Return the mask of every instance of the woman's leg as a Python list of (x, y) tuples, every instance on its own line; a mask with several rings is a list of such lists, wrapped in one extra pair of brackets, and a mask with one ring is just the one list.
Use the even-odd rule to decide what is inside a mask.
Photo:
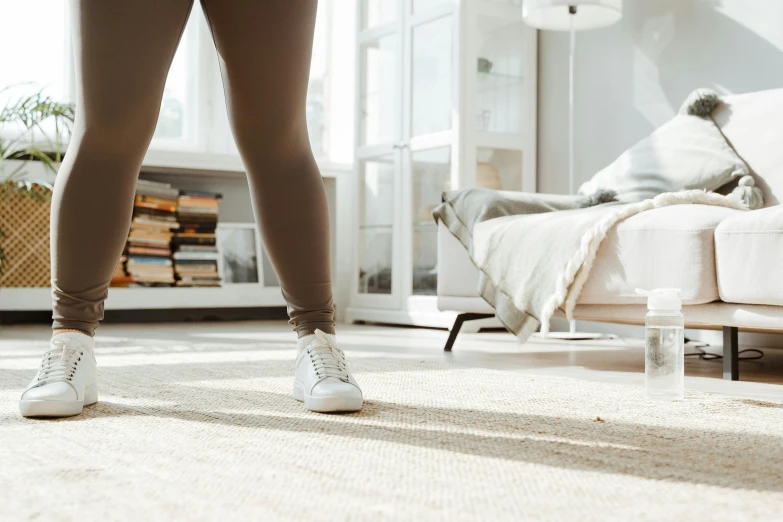
[(130, 1), (70, 0), (70, 12), (73, 22), (74, 55), (77, 74), (77, 116), (69, 148), (55, 182), (51, 219), (51, 256), (54, 330), (78, 330), (92, 335), (103, 315), (103, 306), (114, 269), (127, 239), (132, 210), (135, 184), (144, 155), (154, 132), (168, 70), (191, 8), (192, 0), (134, 0)]
[(306, 127), (305, 108), (317, 2), (313, 0), (260, 1), (254, 0), (202, 0), (219, 55), (233, 133), (248, 174), (255, 214), (268, 252), (282, 285), (292, 323), (300, 337), (311, 334), (318, 329), (330, 334), (334, 332), (334, 312), (330, 274), (328, 210), (323, 182), (311, 151)]
[(269, 253), (282, 285), (292, 323), (299, 336), (293, 395), (312, 411), (326, 412), (357, 411), (363, 406), (363, 396), (358, 384), (348, 370), (345, 358), (334, 335), (334, 312), (330, 277), (328, 211), (323, 183), (309, 145), (305, 114), (305, 106), (317, 2), (313, 0), (202, 0), (219, 54), (233, 132), (248, 174), (256, 217)]
[(54, 336), (37, 372), (19, 400), (21, 415), (57, 417), (80, 414), (83, 406), (96, 403), (98, 396), (92, 334), (103, 316), (103, 304), (114, 268), (126, 242), (131, 217), (135, 184), (142, 160), (155, 128), (167, 72), (192, 4), (192, 0), (138, 0), (118, 1), (96, 0), (70, 0), (70, 11), (73, 22), (74, 55), (77, 72), (77, 117), (68, 150), (55, 182), (51, 219), (51, 253)]

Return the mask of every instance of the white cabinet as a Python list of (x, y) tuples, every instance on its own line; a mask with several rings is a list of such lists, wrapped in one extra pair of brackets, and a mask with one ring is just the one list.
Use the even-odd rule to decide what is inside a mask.
[(535, 30), (523, 25), (520, 1), (450, 0), (359, 0), (357, 21), (355, 141), (356, 148), (355, 177), (354, 275), (346, 319), (437, 326), (448, 326), (453, 318), (436, 311), (437, 266), (436, 226), (431, 213), (445, 190), (478, 186), (509, 190), (536, 191), (536, 74), (537, 36)]

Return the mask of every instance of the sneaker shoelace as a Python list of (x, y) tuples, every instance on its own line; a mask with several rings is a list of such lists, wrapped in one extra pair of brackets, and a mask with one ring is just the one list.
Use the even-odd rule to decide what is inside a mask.
[(61, 340), (56, 339), (51, 342), (52, 346), (44, 355), (38, 375), (38, 380), (36, 387), (55, 382), (70, 382), (74, 376), (77, 366), (81, 359), (84, 350), (82, 346), (72, 346)]
[(308, 347), (306, 351), (310, 358), (317, 375), (321, 379), (329, 377), (337, 378), (344, 382), (349, 383), (349, 374), (347, 369), (345, 357), (343, 352), (329, 336), (319, 330), (315, 334), (317, 342), (312, 342)]

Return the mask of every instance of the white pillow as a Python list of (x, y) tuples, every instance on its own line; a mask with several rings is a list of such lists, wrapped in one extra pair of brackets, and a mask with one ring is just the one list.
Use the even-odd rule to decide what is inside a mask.
[(734, 151), (711, 118), (681, 113), (626, 151), (616, 160), (580, 187), (579, 193), (588, 196), (602, 189), (617, 191), (619, 201), (630, 202), (645, 200), (662, 193), (694, 189), (716, 190), (737, 177), (747, 175), (750, 169)]

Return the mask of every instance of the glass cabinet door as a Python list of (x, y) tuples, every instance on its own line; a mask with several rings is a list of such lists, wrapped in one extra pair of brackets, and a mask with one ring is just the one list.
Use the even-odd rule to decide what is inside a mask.
[(397, 306), (399, 284), (397, 283), (399, 232), (396, 222), (399, 217), (398, 185), (400, 180), (401, 102), (401, 91), (402, 9), (397, 0), (359, 0), (360, 31), (358, 35), (359, 59), (357, 74), (359, 79), (357, 126), (356, 172), (357, 215), (354, 278), (354, 288), (362, 308), (388, 308)]
[(524, 128), (524, 83), (523, 72), (525, 64), (525, 28), (521, 19), (511, 19), (479, 13), (475, 20), (478, 27), (477, 36), (477, 57), (475, 65), (476, 84), (474, 121), (476, 132), (486, 132), (520, 134)]
[(395, 138), (395, 132), (398, 107), (396, 102), (398, 86), (397, 81), (398, 35), (393, 33), (362, 43), (360, 71), (361, 76), (360, 99), (359, 146), (368, 146), (392, 142)]
[(415, 137), (451, 130), (452, 126), (453, 103), (452, 98), (453, 81), (456, 77), (453, 70), (453, 44), (452, 40), (453, 16), (448, 15), (414, 25), (411, 30), (411, 106), (407, 108), (410, 112), (410, 136)]
[(537, 87), (535, 64), (537, 53), (536, 30), (525, 25), (520, 16), (520, 3), (514, 0), (462, 3), (471, 43), (465, 47), (463, 58), (464, 103), (462, 115), (467, 145), (461, 149), (461, 164), (460, 181), (463, 185), (515, 191), (534, 191), (536, 184), (535, 174), (536, 160), (535, 142), (536, 124), (535, 91)]
[(437, 295), (437, 225), (432, 214), (433, 209), (441, 202), (443, 191), (449, 190), (451, 177), (451, 146), (446, 146), (411, 152), (412, 188), (412, 291), (412, 295)]
[(517, 191), (522, 190), (523, 151), (519, 150), (483, 147), (478, 147), (476, 153), (476, 171), (475, 186), (497, 190)]
[(412, 0), (409, 5), (412, 9), (410, 23), (407, 27), (406, 60), (409, 78), (404, 130), (409, 153), (406, 169), (405, 197), (409, 199), (403, 223), (407, 229), (403, 235), (405, 248), (405, 278), (406, 294), (410, 296), (435, 296), (437, 292), (437, 226), (432, 214), (435, 207), (440, 204), (443, 191), (451, 188), (452, 172), (451, 156), (455, 138), (452, 132), (455, 114), (454, 86), (458, 79), (455, 56), (455, 4), (449, 0)]
[(393, 294), (394, 259), (395, 183), (397, 164), (394, 154), (376, 158), (361, 160), (359, 164), (358, 268), (358, 290), (360, 294)]
[(388, 23), (396, 21), (398, 13), (398, 0), (361, 0), (361, 9), (360, 13), (362, 29), (370, 29)]

